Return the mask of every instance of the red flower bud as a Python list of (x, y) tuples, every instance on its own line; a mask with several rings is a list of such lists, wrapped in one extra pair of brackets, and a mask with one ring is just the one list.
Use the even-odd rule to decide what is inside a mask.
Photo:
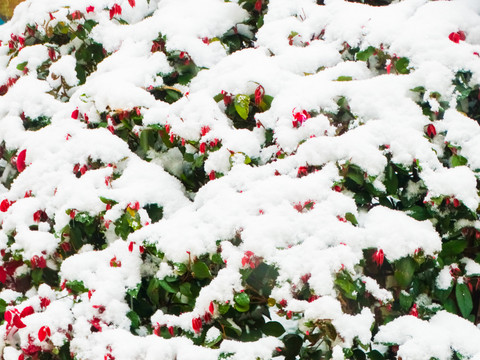
[(26, 155), (26, 151), (25, 149), (21, 151), (17, 157), (16, 161), (16, 165), (18, 172), (23, 172), (26, 166), (25, 163)]
[(47, 326), (42, 326), (39, 330), (38, 335), (38, 337), (41, 343), (42, 342), (46, 339), (47, 335), (49, 338), (51, 335), (51, 331), (49, 327)]
[(195, 333), (199, 333), (202, 327), (202, 323), (201, 318), (196, 318), (192, 319), (192, 327)]
[(89, 13), (94, 11), (94, 6), (89, 6), (86, 8), (86, 12)]
[(6, 212), (12, 203), (11, 202), (10, 203), (8, 199), (4, 199), (0, 204), (0, 211), (2, 212)]
[(79, 111), (77, 107), (72, 113), (71, 116), (71, 118), (76, 119), (78, 119), (79, 113)]

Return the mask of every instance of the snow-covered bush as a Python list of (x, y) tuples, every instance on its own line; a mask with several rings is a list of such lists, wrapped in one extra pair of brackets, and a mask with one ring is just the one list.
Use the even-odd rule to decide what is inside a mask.
[(480, 168), (480, 3), (476, 0), (435, 1), (421, 0), (386, 1), (300, 0), (28, 0), (18, 6), (12, 20), (0, 28), (0, 284), (0, 347), (3, 359), (329, 359), (421, 359), (480, 358), (479, 304), (480, 268), (479, 176)]

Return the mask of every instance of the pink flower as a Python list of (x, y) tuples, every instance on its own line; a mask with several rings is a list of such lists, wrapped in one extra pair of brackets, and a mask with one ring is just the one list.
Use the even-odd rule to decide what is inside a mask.
[(192, 319), (192, 327), (195, 333), (199, 333), (202, 327), (202, 323), (201, 318), (196, 318)]
[(23, 172), (26, 166), (25, 164), (26, 154), (26, 149), (25, 149), (21, 151), (17, 157), (16, 161), (16, 165), (18, 172)]
[(376, 263), (378, 267), (381, 267), (384, 261), (384, 253), (382, 249), (378, 249), (372, 256), (372, 259), (374, 263)]
[(87, 13), (94, 12), (94, 6), (88, 6), (86, 9), (86, 11)]
[(255, 103), (258, 107), (262, 101), (265, 94), (265, 90), (264, 90), (263, 86), (260, 85), (256, 88), (255, 93)]
[(430, 138), (434, 138), (432, 137), (436, 136), (436, 129), (434, 125), (433, 124), (429, 124), (427, 127), (427, 134)]

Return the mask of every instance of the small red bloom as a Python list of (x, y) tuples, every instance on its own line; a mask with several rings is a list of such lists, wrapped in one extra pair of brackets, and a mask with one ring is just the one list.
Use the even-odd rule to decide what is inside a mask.
[(209, 312), (205, 312), (204, 316), (203, 318), (205, 323), (209, 323), (210, 322), (212, 318), (210, 313)]
[(51, 336), (51, 332), (49, 327), (47, 326), (42, 326), (39, 330), (38, 335), (38, 337), (41, 343), (42, 342), (46, 339), (47, 335), (49, 337)]
[(339, 185), (335, 185), (334, 188), (335, 191), (337, 192), (341, 192), (342, 190), (340, 186)]
[(464, 41), (466, 38), (465, 33), (462, 31), (457, 31), (459, 32), (454, 32), (450, 33), (448, 37), (451, 41), (455, 43), (459, 43), (460, 41)]
[(3, 285), (4, 284), (6, 283), (6, 279), (7, 273), (3, 266), (0, 266), (0, 281)]
[(16, 165), (18, 172), (23, 172), (26, 166), (25, 164), (26, 154), (26, 149), (25, 149), (21, 151), (17, 157), (16, 161)]
[(121, 15), (122, 11), (122, 9), (118, 4), (114, 4), (112, 8), (111, 8), (109, 12), (110, 17), (110, 21), (115, 15)]
[(297, 177), (302, 177), (308, 175), (308, 168), (306, 166), (302, 166), (298, 168)]
[(262, 8), (262, 0), (257, 0), (254, 6), (254, 9), (258, 12), (260, 12)]
[(0, 211), (2, 212), (6, 212), (12, 203), (7, 199), (4, 199), (0, 204)]
[(135, 0), (128, 0), (129, 3), (132, 8), (135, 7)]
[(130, 241), (128, 248), (129, 252), (133, 252), (134, 244), (133, 240), (131, 243)]
[(458, 199), (454, 198), (453, 200), (453, 204), (455, 208), (459, 207), (460, 205), (460, 201)]
[(202, 327), (202, 322), (200, 317), (192, 319), (192, 327), (195, 333), (199, 333)]
[(34, 313), (35, 312), (32, 306), (28, 306), (26, 307), (25, 307), (22, 311), (20, 315), (21, 318), (28, 316)]
[(71, 116), (71, 118), (76, 119), (78, 119), (79, 113), (79, 111), (77, 107), (72, 113)]
[(76, 215), (76, 211), (75, 210), (71, 210), (70, 213), (70, 218), (73, 219), (74, 219)]
[(121, 261), (117, 260), (115, 255), (110, 261), (110, 266), (113, 267), (121, 267)]
[(209, 38), (207, 37), (203, 37), (202, 40), (203, 43), (208, 44), (209, 44)]
[(201, 136), (204, 136), (211, 130), (209, 126), (203, 126), (201, 129)]
[(373, 262), (377, 264), (378, 267), (381, 267), (383, 263), (384, 259), (384, 253), (382, 249), (378, 249), (372, 256), (372, 258)]
[(222, 89), (221, 93), (223, 96), (224, 105), (227, 106), (232, 103), (233, 99), (231, 94), (226, 92), (223, 90)]
[(209, 305), (209, 311), (213, 316), (214, 310), (214, 304), (212, 300)]
[(169, 333), (173, 338), (174, 335), (174, 330), (173, 326), (169, 326), (167, 329)]
[(203, 153), (201, 154), (205, 153), (206, 149), (206, 143), (204, 142), (200, 144), (199, 149), (200, 153)]
[(292, 114), (295, 120), (291, 123), (295, 126), (293, 127), (297, 127), (301, 125), (308, 119), (311, 117), (309, 113), (305, 110), (300, 111), (298, 112), (294, 112), (295, 110), (295, 108), (292, 112)]
[(42, 297), (40, 299), (40, 305), (42, 309), (46, 308), (51, 302), (50, 299)]
[(76, 10), (78, 11), (74, 11), (71, 15), (72, 19), (80, 19), (83, 15), (80, 11)]
[(437, 135), (436, 130), (436, 129), (434, 125), (433, 124), (429, 124), (427, 127), (427, 135), (431, 138), (432, 138)]
[(86, 9), (86, 11), (87, 13), (94, 12), (94, 6), (88, 6)]
[(418, 318), (419, 314), (418, 315), (417, 305), (415, 304), (414, 303), (409, 313), (409, 315), (410, 315), (414, 316)]
[(260, 85), (256, 88), (255, 93), (255, 103), (258, 107), (262, 101), (265, 94), (265, 90), (264, 90), (263, 86)]
[(282, 299), (279, 303), (280, 306), (282, 307), (286, 307), (287, 305), (287, 301), (284, 299)]
[(13, 318), (13, 325), (17, 327), (19, 329), (26, 327), (26, 326), (21, 320), (19, 315), (14, 315)]
[(291, 319), (293, 314), (293, 312), (291, 311), (287, 311), (286, 317), (287, 319)]
[(54, 48), (53, 47), (49, 47), (48, 50), (48, 55), (52, 62), (53, 61), (56, 59), (56, 53)]
[(212, 170), (209, 174), (209, 178), (210, 180), (214, 180), (216, 178), (216, 174), (214, 170)]
[(46, 221), (48, 218), (46, 214), (43, 210), (38, 210), (33, 214), (33, 218), (34, 222)]

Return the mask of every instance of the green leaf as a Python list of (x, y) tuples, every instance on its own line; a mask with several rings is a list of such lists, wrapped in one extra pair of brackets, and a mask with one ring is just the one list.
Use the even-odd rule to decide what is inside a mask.
[(415, 205), (407, 209), (405, 209), (405, 212), (411, 217), (419, 221), (421, 221), (429, 219), (430, 217), (429, 213), (426, 207), (417, 205)]
[(395, 268), (394, 277), (401, 287), (406, 288), (411, 282), (413, 278), (416, 262), (410, 257), (405, 257), (395, 262)]
[(243, 292), (236, 294), (234, 297), (235, 305), (235, 309), (240, 312), (245, 312), (249, 310), (250, 300), (249, 296), (244, 292)]
[(358, 222), (354, 214), (353, 214), (349, 212), (345, 214), (345, 219), (351, 223), (353, 225), (358, 225)]
[(265, 323), (262, 327), (262, 331), (265, 335), (270, 336), (278, 337), (282, 335), (285, 331), (284, 327), (278, 322), (274, 321), (270, 321)]
[(67, 288), (71, 290), (72, 292), (77, 294), (81, 293), (86, 292), (89, 290), (84, 286), (83, 281), (79, 281), (75, 280), (73, 281), (69, 281), (65, 284)]
[(405, 57), (403, 57), (395, 61), (395, 67), (399, 74), (407, 74), (411, 71), (408, 69), (409, 63), (409, 59)]
[(139, 292), (142, 284), (140, 283), (138, 283), (135, 288), (131, 288), (127, 290), (127, 294), (131, 296), (133, 298), (137, 298)]
[(442, 246), (442, 250), (440, 254), (443, 257), (448, 257), (457, 255), (463, 252), (464, 250), (467, 246), (467, 239), (459, 239), (457, 240), (451, 240), (443, 243)]
[(153, 148), (153, 145), (155, 141), (155, 137), (153, 131), (149, 129), (144, 129), (140, 134), (140, 145), (143, 151), (146, 152), (151, 148)]
[(21, 71), (23, 71), (28, 63), (29, 62), (23, 62), (19, 64), (18, 64), (16, 68)]
[(285, 348), (284, 352), (281, 354), (284, 355), (286, 360), (292, 360), (297, 358), (295, 357), (299, 354), (302, 347), (303, 341), (301, 337), (295, 334), (288, 334), (281, 340), (284, 342)]
[(159, 280), (158, 282), (161, 287), (166, 291), (169, 293), (177, 293), (177, 289), (176, 291), (167, 281), (163, 280)]
[(350, 299), (355, 300), (357, 299), (357, 295), (356, 288), (351, 279), (349, 279), (343, 276), (339, 276), (334, 282), (342, 291), (345, 296), (346, 297)]
[(239, 94), (237, 95), (236, 95), (234, 99), (234, 103), (235, 109), (238, 114), (243, 120), (247, 120), (249, 112), (250, 97), (246, 95)]
[(356, 169), (352, 171), (352, 167), (351, 167), (346, 177), (352, 180), (359, 185), (362, 185), (364, 181), (364, 177), (363, 173), (361, 173)]
[(411, 307), (413, 303), (413, 299), (414, 300), (412, 295), (404, 292), (405, 291), (401, 291), (399, 296), (399, 300), (401, 308), (405, 311), (409, 310)]
[(127, 318), (129, 318), (131, 322), (131, 329), (138, 329), (141, 323), (141, 320), (137, 313), (131, 310), (126, 314)]
[(146, 291), (147, 295), (150, 300), (154, 305), (158, 305), (159, 303), (159, 295), (160, 295), (159, 291), (160, 283), (159, 285), (159, 280), (156, 278), (152, 278), (150, 281)]
[(452, 167), (462, 166), (467, 164), (468, 160), (464, 157), (460, 155), (454, 155), (451, 157), (451, 161)]
[(153, 224), (157, 222), (163, 218), (163, 207), (158, 205), (154, 203), (150, 204), (147, 204), (144, 208), (147, 212)]
[(373, 47), (371, 46), (366, 49), (362, 51), (359, 51), (356, 55), (356, 60), (362, 61), (366, 61), (374, 54), (376, 49)]
[(473, 309), (473, 304), (471, 295), (469, 289), (467, 285), (463, 283), (457, 283), (455, 290), (455, 294), (458, 306), (463, 317), (467, 318)]
[(398, 186), (398, 178), (392, 165), (390, 164), (386, 166), (385, 179), (385, 183), (386, 189), (388, 194), (393, 195), (397, 194)]
[(39, 268), (32, 270), (31, 274), (32, 280), (35, 285), (39, 285), (41, 283), (43, 274), (43, 270)]
[(351, 81), (352, 79), (352, 77), (350, 76), (340, 76), (335, 80), (338, 81)]
[(200, 261), (196, 261), (192, 266), (192, 268), (193, 276), (198, 279), (202, 279), (211, 278), (212, 276), (208, 267), (204, 262)]
[(369, 359), (374, 360), (384, 360), (384, 356), (377, 350), (373, 350), (369, 352), (368, 351), (367, 355)]
[(214, 101), (218, 103), (219, 102), (223, 100), (223, 94), (220, 93), (215, 96), (214, 97)]

